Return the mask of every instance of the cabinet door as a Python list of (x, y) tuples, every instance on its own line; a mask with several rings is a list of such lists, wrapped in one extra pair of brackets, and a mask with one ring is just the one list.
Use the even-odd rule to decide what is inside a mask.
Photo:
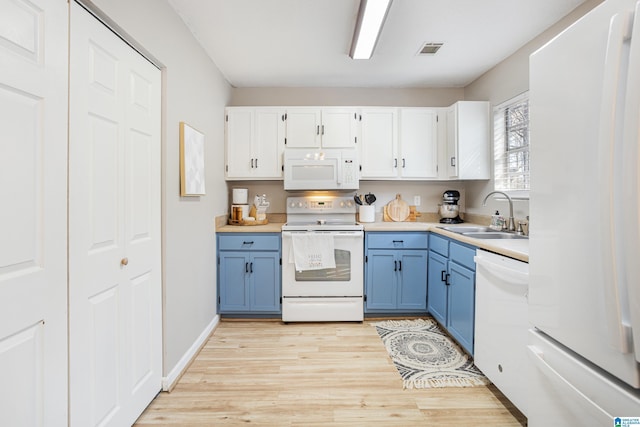
[(254, 110), (250, 108), (231, 108), (226, 110), (225, 127), (225, 137), (226, 159), (225, 175), (227, 179), (251, 177), (253, 170), (253, 154), (252, 149), (254, 137)]
[(366, 306), (367, 310), (392, 310), (396, 308), (397, 280), (397, 270), (396, 251), (390, 250), (369, 250), (368, 255), (366, 281)]
[(250, 307), (253, 312), (280, 312), (280, 279), (279, 256), (278, 252), (253, 253), (250, 259), (250, 265), (249, 269), (250, 275), (251, 302)]
[(399, 125), (400, 131), (399, 141), (400, 153), (399, 159), (401, 176), (407, 178), (434, 179), (438, 178), (438, 110), (430, 108), (405, 108), (400, 110), (400, 121)]
[(362, 160), (361, 158), (362, 169), (361, 178), (396, 178), (398, 174), (397, 137), (397, 110), (394, 108), (362, 109), (362, 122), (361, 126), (362, 138)]
[(254, 167), (251, 174), (253, 178), (270, 178), (283, 179), (283, 174), (282, 168), (284, 144), (284, 131), (285, 127), (284, 116), (284, 110), (280, 109), (264, 108), (257, 108), (255, 112), (255, 128), (253, 150)]
[(490, 169), (489, 115), (489, 103), (485, 101), (461, 101), (456, 104), (457, 126), (457, 140), (458, 168), (457, 175), (459, 179), (489, 179), (491, 174)]
[(322, 143), (322, 148), (355, 148), (356, 144), (357, 127), (358, 123), (357, 118), (356, 109), (350, 108), (324, 108), (322, 111), (322, 123), (321, 127)]
[(398, 297), (397, 308), (404, 311), (408, 310), (413, 311), (425, 311), (427, 306), (427, 250), (404, 250), (398, 252), (398, 270), (400, 279), (398, 289)]
[(458, 126), (457, 112), (456, 104), (448, 109), (446, 115), (447, 137), (447, 161), (446, 165), (447, 171), (447, 178), (454, 179), (458, 177)]
[(448, 179), (490, 179), (490, 163), (489, 152), (490, 148), (489, 135), (489, 103), (484, 101), (460, 101), (453, 105), (447, 112), (447, 161)]
[(286, 131), (286, 145), (290, 148), (319, 148), (321, 140), (321, 110), (318, 108), (287, 108)]
[(449, 332), (472, 356), (473, 354), (474, 320), (475, 308), (475, 272), (453, 262), (449, 262), (449, 270), (450, 278), (448, 309), (448, 319), (447, 328)]
[(226, 252), (220, 252), (219, 291), (220, 302), (219, 307), (220, 313), (244, 311), (250, 308), (247, 282), (249, 271), (249, 258), (246, 252), (224, 251)]
[(443, 325), (447, 325), (446, 319), (447, 313), (447, 287), (445, 280), (445, 276), (448, 272), (447, 264), (448, 259), (432, 251), (429, 251), (428, 257), (428, 310), (431, 315)]

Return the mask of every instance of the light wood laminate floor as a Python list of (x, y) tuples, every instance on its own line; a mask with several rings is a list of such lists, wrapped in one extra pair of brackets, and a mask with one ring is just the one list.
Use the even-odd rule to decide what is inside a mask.
[(219, 426), (251, 424), (261, 426), (515, 426), (526, 425), (526, 421), (499, 392), (494, 386), (485, 387), (403, 390), (401, 380), (371, 322), (355, 323), (303, 323), (285, 324), (273, 321), (229, 321), (223, 320), (197, 357), (171, 393), (160, 393), (141, 416), (135, 426)]

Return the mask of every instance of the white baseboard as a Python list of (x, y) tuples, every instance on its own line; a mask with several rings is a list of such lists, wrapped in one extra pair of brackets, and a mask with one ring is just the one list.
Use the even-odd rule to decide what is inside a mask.
[(162, 391), (170, 391), (175, 385), (204, 345), (211, 334), (217, 326), (220, 320), (220, 316), (216, 315), (199, 336), (196, 340), (169, 373), (168, 375), (162, 378)]

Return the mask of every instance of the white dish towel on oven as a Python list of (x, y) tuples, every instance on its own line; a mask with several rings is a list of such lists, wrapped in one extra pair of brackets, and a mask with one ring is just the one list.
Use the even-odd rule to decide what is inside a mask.
[(294, 262), (296, 271), (327, 269), (336, 267), (335, 262), (334, 237), (330, 235), (318, 233), (292, 233), (292, 250), (289, 257), (289, 262)]

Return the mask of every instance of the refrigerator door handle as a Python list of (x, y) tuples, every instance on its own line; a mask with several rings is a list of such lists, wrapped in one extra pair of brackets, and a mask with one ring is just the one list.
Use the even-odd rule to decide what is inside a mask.
[(598, 405), (592, 400), (573, 385), (544, 360), (544, 353), (535, 346), (528, 345), (528, 354), (534, 368), (544, 375), (545, 378), (552, 382), (559, 395), (568, 397), (563, 401), (574, 414), (579, 414), (582, 418), (586, 413), (592, 419), (595, 425), (606, 425), (612, 421), (614, 417)]
[(622, 174), (624, 178), (622, 196), (624, 203), (622, 208), (623, 214), (622, 224), (625, 237), (623, 249), (625, 280), (627, 285), (630, 325), (630, 333), (633, 337), (635, 358), (640, 363), (640, 266), (637, 258), (640, 251), (640, 137), (638, 126), (640, 118), (640, 83), (637, 78), (640, 72), (640, 0), (636, 4), (630, 48), (628, 75), (635, 77), (628, 79), (623, 135), (623, 155)]
[(620, 265), (623, 255), (619, 253), (622, 234), (620, 219), (621, 212), (619, 206), (621, 196), (620, 189), (623, 181), (621, 163), (621, 138), (619, 126), (624, 101), (623, 94), (625, 89), (627, 52), (625, 44), (629, 44), (632, 14), (628, 12), (620, 12), (611, 18), (607, 43), (601, 96), (602, 100), (600, 114), (598, 142), (598, 156), (600, 160), (598, 181), (600, 198), (597, 202), (599, 206), (599, 240), (596, 244), (600, 249), (603, 270), (603, 275), (600, 280), (604, 288), (604, 299), (605, 319), (609, 337), (609, 345), (622, 354), (630, 351), (630, 333), (623, 320), (623, 312), (625, 308), (622, 304), (623, 286)]

